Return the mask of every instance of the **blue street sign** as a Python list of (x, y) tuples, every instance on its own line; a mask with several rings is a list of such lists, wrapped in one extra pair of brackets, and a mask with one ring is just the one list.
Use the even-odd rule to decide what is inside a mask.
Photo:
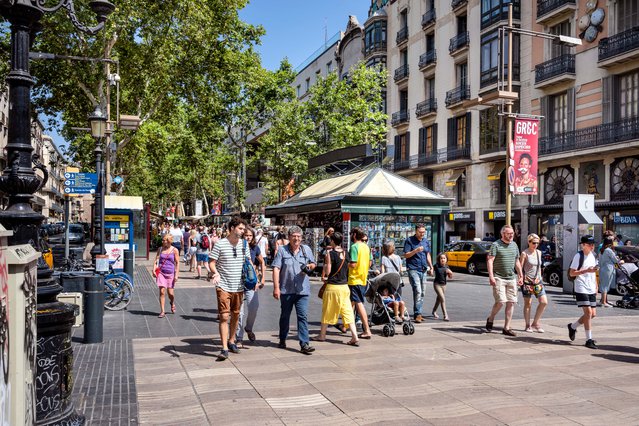
[(123, 178), (120, 176), (116, 176), (113, 180), (115, 184), (119, 184), (118, 185), (122, 183), (123, 182)]
[(65, 186), (64, 190), (65, 194), (91, 194), (95, 192), (97, 185), (98, 178), (96, 173), (64, 173), (65, 180), (64, 184)]

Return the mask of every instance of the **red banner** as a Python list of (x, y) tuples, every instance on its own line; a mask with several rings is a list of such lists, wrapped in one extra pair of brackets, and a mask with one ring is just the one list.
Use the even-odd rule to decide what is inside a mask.
[(538, 191), (537, 173), (538, 171), (538, 148), (539, 126), (539, 120), (531, 119), (515, 119), (515, 131), (513, 145), (510, 149), (511, 157), (511, 167), (509, 167), (509, 179), (512, 186), (512, 193), (515, 195), (537, 195)]

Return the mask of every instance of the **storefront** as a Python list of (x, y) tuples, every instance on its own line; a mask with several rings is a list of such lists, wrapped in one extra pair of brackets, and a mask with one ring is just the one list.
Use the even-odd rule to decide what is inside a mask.
[[(495, 238), (499, 239), (501, 229), (506, 223), (506, 210), (484, 210), (484, 219), (486, 232), (491, 232), (490, 229), (492, 227)], [(516, 237), (521, 235), (521, 221), (522, 213), (521, 209), (511, 209), (511, 224), (514, 228)], [(521, 244), (519, 240), (516, 240), (517, 244)]]
[(449, 243), (462, 240), (472, 240), (476, 237), (475, 226), (475, 211), (462, 212), (456, 211), (454, 212), (449, 212), (446, 216), (446, 220), (454, 229), (450, 231), (446, 231), (446, 242)]
[(443, 217), (448, 213), (450, 200), (415, 183), (381, 168), (376, 168), (320, 181), (282, 203), (266, 208), (266, 216), (271, 218), (274, 225), (298, 225), (305, 229), (310, 228), (333, 228), (347, 235), (353, 227), (361, 227), (368, 234), (370, 247), (378, 263), (381, 247), (384, 241), (395, 241), (398, 254), (402, 254), (404, 241), (409, 236), (414, 234), (416, 224), (423, 224), (426, 229), (426, 237), (431, 243), (434, 254), (443, 248)]

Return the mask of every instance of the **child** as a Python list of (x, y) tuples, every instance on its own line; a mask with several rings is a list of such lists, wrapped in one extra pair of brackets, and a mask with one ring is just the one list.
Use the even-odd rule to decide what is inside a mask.
[(405, 303), (401, 299), (399, 295), (395, 296), (391, 294), (389, 288), (385, 286), (382, 288), (381, 293), (382, 301), (384, 305), (392, 308), (394, 312), (395, 320), (396, 323), (399, 324), (403, 323), (403, 319), (405, 315)]
[(437, 257), (436, 263), (434, 267), (435, 276), (433, 285), (437, 296), (436, 302), (433, 308), (432, 315), (437, 320), (439, 317), (436, 311), (440, 305), (444, 316), (443, 321), (449, 321), (445, 303), (445, 290), (447, 282), (447, 278), (452, 278), (453, 276), (452, 272), (447, 264), (447, 257), (445, 253), (440, 253)]

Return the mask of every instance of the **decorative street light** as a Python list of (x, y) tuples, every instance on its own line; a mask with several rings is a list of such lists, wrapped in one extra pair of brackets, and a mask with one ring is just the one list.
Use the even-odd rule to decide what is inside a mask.
[(95, 267), (96, 255), (104, 255), (104, 190), (103, 171), (102, 156), (103, 152), (102, 147), (102, 141), (106, 134), (107, 120), (106, 116), (102, 112), (100, 106), (96, 106), (95, 110), (88, 118), (90, 124), (92, 136), (95, 138), (96, 143), (94, 151), (95, 155), (97, 179), (97, 185), (95, 195), (95, 200), (93, 220), (94, 228), (94, 245), (91, 251), (91, 255)]
[[(0, 0), (0, 13), (11, 25), (11, 53), (10, 70), (6, 79), (9, 90), (7, 165), (0, 177), (0, 190), (9, 196), (8, 208), (0, 213), (0, 223), (14, 234), (9, 239), (9, 245), (31, 244), (39, 251), (39, 227), (45, 217), (32, 209), (31, 202), (34, 193), (46, 182), (46, 178), (40, 179), (35, 173), (33, 163), (38, 168), (44, 169), (33, 154), (30, 131), (31, 121), (31, 107), (30, 92), (34, 82), (29, 70), (29, 52), (32, 41), (41, 26), (39, 22), (43, 15), (64, 8), (74, 26), (82, 32), (93, 35), (103, 28), (108, 16), (116, 7), (107, 0), (94, 0), (89, 2), (89, 6), (96, 16), (98, 24), (92, 27), (81, 24), (75, 12), (73, 0), (59, 0), (56, 6), (45, 7), (46, 0)], [(38, 262), (37, 309), (34, 298), (27, 299), (27, 310), (37, 314), (37, 358), (55, 360), (55, 367), (59, 373), (53, 375), (40, 371), (43, 367), (38, 364), (36, 373), (47, 380), (36, 382), (35, 377), (25, 378), (26, 383), (37, 383), (35, 388), (28, 388), (36, 394), (22, 395), (29, 402), (27, 424), (52, 424), (57, 423), (84, 424), (84, 417), (75, 412), (71, 397), (73, 380), (72, 369), (71, 327), (74, 321), (73, 306), (55, 301), (62, 288), (52, 276), (52, 272), (42, 260)], [(29, 344), (25, 351), (30, 354), (36, 352), (35, 337), (32, 332), (35, 323), (25, 324)], [(58, 401), (54, 408), (45, 409), (46, 404), (39, 404), (46, 399)], [(37, 287), (33, 284), (24, 292), (35, 292)], [(29, 359), (29, 363), (35, 363), (35, 359)]]

